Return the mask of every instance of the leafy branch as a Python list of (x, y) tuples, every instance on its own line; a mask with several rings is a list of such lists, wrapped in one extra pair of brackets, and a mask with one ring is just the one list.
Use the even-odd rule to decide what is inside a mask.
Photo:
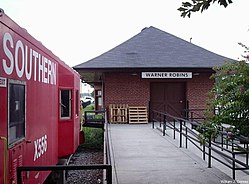
[(218, 3), (220, 5), (225, 7), (225, 8), (230, 4), (232, 3), (232, 0), (190, 0), (193, 2), (182, 2), (182, 6), (177, 10), (181, 12), (181, 16), (185, 18), (187, 15), (190, 18), (192, 12), (196, 12), (200, 11), (202, 12), (210, 7), (211, 3)]
[(243, 57), (248, 60), (249, 60), (249, 47), (242, 43), (237, 43), (246, 50), (243, 52), (246, 54), (241, 56)]

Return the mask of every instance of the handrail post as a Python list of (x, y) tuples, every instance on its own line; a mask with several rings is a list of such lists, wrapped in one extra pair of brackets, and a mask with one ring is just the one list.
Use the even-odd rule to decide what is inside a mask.
[(232, 152), (232, 159), (233, 157), (232, 166), (232, 174), (234, 181), (235, 179), (235, 154), (236, 153)]
[(208, 141), (209, 141), (208, 145), (209, 143), (208, 156), (208, 168), (211, 168), (211, 136)]
[(228, 140), (229, 136), (228, 138), (228, 131), (226, 134), (226, 149), (228, 149), (228, 142), (229, 144)]
[(232, 159), (233, 157), (232, 164), (232, 174), (234, 181), (235, 179), (235, 157), (234, 146), (234, 142), (232, 138)]
[(206, 150), (205, 149), (206, 147), (204, 142), (203, 147), (203, 160), (205, 160), (205, 159), (206, 152), (205, 154)]
[(224, 149), (223, 148), (224, 140), (223, 133), (224, 129), (222, 125), (221, 136), (221, 142), (222, 150), (221, 148), (222, 152)]
[(185, 127), (186, 128), (185, 132), (186, 130), (185, 134), (186, 132), (186, 140), (185, 145), (186, 143), (186, 148), (188, 148), (187, 144), (188, 138), (188, 129), (189, 128)]
[(166, 134), (166, 117), (167, 116), (163, 115), (163, 136), (167, 135)]
[(84, 114), (85, 123), (87, 123), (87, 111), (85, 111)]
[(154, 130), (154, 117), (155, 119), (154, 115), (154, 111), (152, 111), (152, 127)]
[(249, 152), (248, 147), (248, 142), (246, 145), (246, 163), (248, 166), (248, 150)]
[(174, 140), (175, 138), (175, 133), (176, 129), (175, 124), (175, 118), (173, 123), (174, 125), (174, 132), (173, 130), (174, 136)]
[(232, 171), (233, 169), (233, 178), (235, 181), (235, 154), (236, 153), (232, 152), (233, 162), (232, 162), (233, 164), (232, 169), (233, 167)]
[(107, 182), (107, 184), (112, 184), (112, 166), (110, 166), (112, 165), (108, 166), (106, 174)]
[(180, 149), (182, 146), (182, 120), (180, 120)]

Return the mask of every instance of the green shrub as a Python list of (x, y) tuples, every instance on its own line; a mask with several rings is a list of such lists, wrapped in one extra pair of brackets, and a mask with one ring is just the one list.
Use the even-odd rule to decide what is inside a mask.
[[(84, 133), (85, 141), (81, 146), (82, 148), (97, 149), (102, 149), (104, 140), (104, 130), (101, 128), (83, 127), (82, 129)], [(94, 106), (95, 105), (91, 104), (89, 105), (83, 109), (83, 116), (85, 111), (89, 111), (94, 110)], [(102, 116), (98, 115), (97, 114), (95, 118), (102, 118)]]
[[(214, 68), (216, 72), (212, 77), (215, 81), (213, 88), (210, 93), (210, 99), (208, 105), (208, 110), (206, 114), (208, 121), (203, 128), (218, 127), (217, 125), (225, 124), (229, 124), (234, 126), (238, 130), (240, 134), (245, 136), (249, 136), (249, 112), (248, 108), (249, 100), (249, 65), (244, 61), (239, 61), (237, 62), (228, 62), (219, 67)], [(216, 114), (213, 113), (215, 108), (218, 110)]]
[(104, 138), (103, 137), (103, 129), (99, 128), (85, 127), (83, 127), (83, 131), (85, 136), (85, 140), (84, 144), (83, 144), (80, 146), (84, 148), (95, 149), (102, 149), (103, 145)]
[(84, 111), (87, 111), (94, 110), (94, 104), (91, 104), (87, 106), (84, 108)]

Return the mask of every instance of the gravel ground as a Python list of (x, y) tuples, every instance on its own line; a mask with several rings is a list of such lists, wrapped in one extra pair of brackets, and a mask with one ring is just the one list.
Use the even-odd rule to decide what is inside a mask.
[[(102, 164), (103, 162), (103, 150), (99, 149), (94, 149), (78, 148), (76, 152), (72, 157), (69, 163), (69, 165), (77, 165), (96, 164)], [(80, 171), (69, 171), (68, 173), (67, 184), (100, 184), (102, 183), (103, 175), (103, 170), (84, 170)]]

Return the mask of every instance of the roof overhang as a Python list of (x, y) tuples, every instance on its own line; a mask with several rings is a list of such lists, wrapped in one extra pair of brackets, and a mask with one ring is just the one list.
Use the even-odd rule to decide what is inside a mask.
[(212, 73), (215, 71), (211, 68), (189, 68), (185, 67), (187, 68), (103, 68), (99, 69), (95, 68), (74, 68), (81, 76), (81, 80), (87, 83), (92, 84), (97, 84), (102, 82), (104, 77), (104, 73), (114, 72), (123, 73), (132, 73), (149, 72), (156, 72), (154, 71), (162, 72), (162, 71), (166, 72), (171, 71), (178, 72), (185, 71), (183, 72), (204, 73)]

